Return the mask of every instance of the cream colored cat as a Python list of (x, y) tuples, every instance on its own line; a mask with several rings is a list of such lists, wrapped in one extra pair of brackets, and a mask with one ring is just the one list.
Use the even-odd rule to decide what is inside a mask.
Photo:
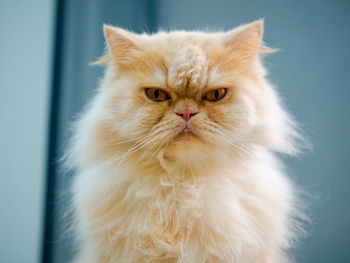
[(261, 20), (226, 32), (211, 33), (178, 31), (138, 35), (121, 29), (108, 26), (103, 27), (109, 52), (98, 62), (107, 65), (105, 76), (94, 99), (77, 124), (70, 160), (77, 173), (74, 186), (74, 198), (81, 248), (76, 261), (82, 263), (137, 263), (141, 262), (198, 263), (279, 263), (288, 261), (286, 251), (296, 236), (296, 210), (292, 187), (280, 163), (273, 152), (296, 154), (295, 142), (299, 138), (290, 117), (284, 110), (274, 88), (266, 80), (266, 73), (261, 61), (262, 54), (274, 51), (262, 45), (263, 24)]

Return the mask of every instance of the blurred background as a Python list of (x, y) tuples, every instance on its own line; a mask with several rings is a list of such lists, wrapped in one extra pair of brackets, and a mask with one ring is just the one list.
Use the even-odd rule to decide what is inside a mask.
[(310, 193), (312, 202), (309, 212), (313, 221), (307, 228), (308, 234), (294, 250), (296, 262), (305, 263), (345, 263), (350, 262), (350, 189), (350, 140), (348, 136), (350, 125), (350, 71), (350, 1), (343, 0), (264, 0), (127, 0), (17, 0), (0, 0), (0, 201), (0, 263), (68, 262), (74, 252), (73, 236), (69, 229), (69, 218), (68, 211), (71, 176), (61, 173), (59, 160), (70, 134), (70, 123), (91, 97), (103, 72), (102, 68), (87, 65), (102, 54), (105, 47), (102, 30), (103, 23), (123, 27), (136, 32), (155, 32), (158, 28), (195, 30), (207, 28), (227, 30), (239, 25), (265, 17), (265, 43), (282, 51), (269, 57), (266, 64), (270, 72), (270, 80), (277, 86), (289, 109), (303, 126), (314, 146), (314, 152), (306, 154), (299, 159), (286, 158), (290, 175), (295, 182)]

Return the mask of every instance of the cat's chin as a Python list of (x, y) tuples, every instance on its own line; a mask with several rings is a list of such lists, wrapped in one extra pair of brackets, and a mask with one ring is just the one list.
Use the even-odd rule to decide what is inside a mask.
[(201, 169), (207, 164), (213, 162), (214, 159), (212, 155), (213, 151), (210, 149), (211, 147), (205, 143), (195, 134), (191, 132), (181, 132), (173, 139), (171, 144), (165, 149), (160, 152), (157, 157), (160, 162), (161, 166), (166, 170), (171, 173), (176, 170), (186, 169), (190, 167), (191, 170), (196, 168)]
[(194, 143), (196, 141), (200, 142), (198, 136), (191, 131), (187, 129), (187, 130), (185, 129), (179, 133), (176, 137), (175, 140), (178, 141), (183, 141), (187, 143)]

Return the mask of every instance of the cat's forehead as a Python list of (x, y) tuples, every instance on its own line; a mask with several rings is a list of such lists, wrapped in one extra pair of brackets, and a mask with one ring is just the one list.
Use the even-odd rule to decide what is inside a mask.
[(167, 59), (168, 73), (167, 71), (168, 85), (181, 91), (194, 90), (202, 88), (206, 85), (207, 78), (208, 64), (207, 59), (204, 53), (198, 46), (192, 45), (187, 45), (176, 49), (173, 51), (171, 56)]
[(223, 47), (220, 33), (184, 32), (159, 33), (154, 35), (144, 35), (146, 40), (131, 56), (118, 61), (119, 69), (134, 81), (141, 87), (150, 86), (165, 88), (185, 96), (192, 96), (202, 92), (207, 88), (220, 85), (225, 86), (226, 82), (223, 76), (224, 71), (220, 70), (220, 64), (225, 62), (216, 56)]
[(166, 75), (167, 85), (171, 88), (181, 93), (201, 91), (207, 84), (210, 65), (209, 64), (208, 49), (215, 44), (213, 37), (199, 33), (177, 32), (166, 35), (163, 44), (166, 52), (165, 61), (167, 69)]

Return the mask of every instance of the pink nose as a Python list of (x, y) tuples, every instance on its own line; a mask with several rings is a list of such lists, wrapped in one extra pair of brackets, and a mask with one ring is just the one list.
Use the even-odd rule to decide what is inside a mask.
[(179, 110), (181, 111), (177, 111), (176, 114), (177, 115), (181, 117), (187, 122), (191, 119), (190, 118), (197, 114), (199, 112), (197, 112), (193, 110)]

